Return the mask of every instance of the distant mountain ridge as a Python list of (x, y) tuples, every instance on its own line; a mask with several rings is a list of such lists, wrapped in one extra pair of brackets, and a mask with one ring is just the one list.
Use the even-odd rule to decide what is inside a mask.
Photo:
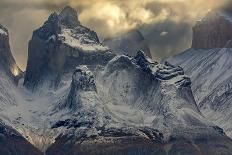
[(133, 30), (115, 37), (109, 38), (104, 40), (103, 43), (104, 45), (109, 47), (111, 50), (117, 54), (122, 54), (131, 56), (135, 56), (139, 50), (142, 50), (148, 57), (152, 58), (149, 46), (141, 32), (138, 30)]
[(205, 18), (193, 28), (194, 33), (193, 38), (193, 44), (192, 48), (187, 50), (182, 53), (168, 59), (166, 60), (176, 65), (183, 67), (187, 75), (191, 77), (193, 83), (192, 87), (195, 98), (204, 116), (222, 127), (231, 138), (232, 134), (232, 111), (232, 103), (231, 105), (232, 97), (232, 92), (231, 94), (232, 87), (231, 83), (232, 79), (232, 75), (231, 71), (232, 67), (232, 48), (231, 44), (232, 36), (232, 14), (221, 10), (209, 13)]
[(198, 21), (196, 25), (193, 28), (193, 35), (192, 48), (197, 49), (203, 49), (220, 48), (229, 47), (227, 48), (232, 48), (232, 42), (231, 44), (232, 38), (232, 28), (231, 30), (232, 24), (232, 11), (216, 10), (218, 11), (213, 10), (215, 11), (210, 11), (202, 20)]

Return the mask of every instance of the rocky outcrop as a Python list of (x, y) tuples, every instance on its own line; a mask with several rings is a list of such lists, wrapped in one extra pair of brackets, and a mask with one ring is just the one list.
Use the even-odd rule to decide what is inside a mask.
[(42, 152), (41, 152), (33, 146), (16, 131), (10, 127), (1, 122), (0, 123), (0, 154), (5, 155), (42, 155)]
[(59, 120), (52, 125), (52, 128), (66, 129), (67, 130), (57, 137), (55, 143), (48, 148), (46, 154), (50, 155), (57, 154), (100, 154), (115, 154), (119, 155), (123, 154), (127, 155), (132, 154), (138, 155), (143, 154), (153, 155), (154, 153), (163, 155), (170, 154), (191, 154), (195, 155), (202, 154), (206, 154), (219, 155), (221, 152), (229, 155), (232, 148), (232, 141), (224, 134), (223, 130), (209, 122), (202, 116), (196, 104), (191, 91), (191, 81), (184, 73), (183, 69), (172, 65), (168, 63), (160, 64), (154, 62), (148, 58), (140, 50), (135, 57), (118, 56), (113, 59), (104, 67), (97, 67), (93, 74), (85, 67), (78, 68), (74, 73), (70, 91), (66, 99), (58, 103), (60, 105), (54, 115), (60, 115)]
[(76, 110), (79, 106), (80, 108), (82, 103), (81, 98), (79, 92), (84, 91), (96, 91), (96, 85), (95, 87), (94, 77), (92, 73), (86, 66), (81, 66), (83, 67), (77, 67), (72, 77), (71, 89), (68, 96), (67, 100), (64, 105), (63, 105), (59, 108), (63, 109), (64, 107), (67, 108), (67, 107), (72, 110)]
[(0, 68), (1, 72), (5, 72), (9, 77), (17, 83), (19, 78), (22, 76), (22, 72), (18, 66), (17, 66), (15, 61), (12, 55), (9, 42), (9, 34), (7, 29), (1, 25), (0, 26)]
[(103, 44), (107, 46), (111, 49), (112, 49), (112, 52), (116, 54), (122, 54), (130, 56), (135, 56), (137, 52), (137, 51), (142, 50), (147, 56), (151, 58), (151, 55), (149, 46), (145, 39), (139, 30), (133, 30), (131, 31), (116, 37), (105, 39), (103, 42)]
[(197, 23), (193, 28), (193, 35), (192, 48), (197, 49), (208, 49), (215, 48), (232, 47), (232, 45), (230, 42), (232, 39), (232, 12), (224, 11), (211, 11), (202, 20), (197, 22)]
[(77, 65), (88, 65), (94, 67), (99, 64), (102, 65), (106, 64), (114, 55), (105, 47), (100, 44), (97, 34), (93, 31), (81, 25), (78, 19), (76, 11), (70, 7), (65, 7), (60, 14), (54, 13), (50, 16), (43, 26), (33, 32), (33, 36), (29, 43), (28, 52), (28, 60), (24, 84), (28, 89), (34, 90), (38, 88), (38, 86), (42, 87), (43, 84), (47, 84), (49, 87), (54, 88), (58, 87), (61, 78), (65, 74), (71, 70), (72, 72)]

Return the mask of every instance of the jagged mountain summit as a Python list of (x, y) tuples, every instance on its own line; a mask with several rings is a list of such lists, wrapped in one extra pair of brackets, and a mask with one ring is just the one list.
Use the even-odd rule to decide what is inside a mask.
[(232, 16), (231, 12), (222, 11), (210, 12), (204, 19), (193, 28), (194, 31), (192, 48), (187, 50), (179, 55), (169, 58), (168, 61), (176, 65), (183, 67), (187, 75), (191, 77), (193, 83), (192, 87), (195, 98), (203, 114), (209, 119), (222, 127), (229, 136), (232, 136), (232, 103), (231, 105), (232, 97), (231, 91), (232, 89), (232, 75), (231, 71), (232, 67), (232, 50), (231, 43), (232, 35), (231, 31), (232, 27)]
[[(53, 123), (52, 128), (65, 129), (67, 130), (56, 138), (55, 143), (50, 146), (46, 152), (47, 155), (60, 154), (84, 154), (106, 155), (114, 153), (119, 155), (124, 154), (132, 154), (136, 155), (145, 154), (159, 154), (163, 155), (170, 154), (216, 154), (220, 152), (230, 155), (232, 143), (230, 139), (224, 135), (223, 130), (209, 122), (202, 116), (193, 98), (190, 86), (191, 82), (189, 78), (185, 76), (182, 68), (173, 66), (167, 63), (163, 65), (156, 63), (145, 57), (144, 52), (139, 52), (136, 56), (132, 58), (125, 56), (118, 56), (113, 59), (104, 67), (98, 67), (93, 74), (86, 66), (81, 66), (76, 69), (72, 78), (71, 88), (61, 100), (57, 101), (56, 107), (52, 116), (58, 120)], [(221, 147), (214, 148), (216, 145)], [(169, 146), (169, 150), (165, 148)]]
[[(84, 155), (106, 155), (110, 154), (123, 155), (136, 155), (147, 154), (174, 155), (178, 154), (185, 155), (222, 155), (220, 154), (231, 155), (232, 149), (232, 140), (227, 137), (222, 129), (209, 121), (202, 115), (193, 97), (190, 78), (184, 74), (184, 70), (169, 63), (161, 64), (153, 61), (140, 51), (133, 57), (124, 55), (114, 56), (107, 47), (102, 46), (95, 32), (81, 25), (75, 10), (66, 6), (60, 14), (55, 13), (50, 16), (43, 26), (35, 31), (29, 44), (29, 56), (25, 80), (19, 82), (17, 87), (12, 82), (7, 74), (0, 77), (0, 100), (0, 117), (6, 125), (0, 125), (1, 130), (0, 139), (13, 138), (4, 130), (11, 131), (22, 144), (33, 151), (37, 152), (26, 140), (48, 155), (71, 155), (75, 154)], [(34, 90), (41, 88), (44, 93)], [(11, 154), (21, 153), (20, 150)]]
[(51, 14), (47, 21), (45, 22), (43, 26), (33, 32), (33, 36), (29, 43), (28, 52), (28, 60), (24, 84), (28, 89), (34, 90), (40, 87), (44, 84), (54, 88), (58, 87), (60, 80), (64, 74), (69, 72), (71, 69), (71, 71), (78, 65), (89, 65), (94, 68), (97, 64), (106, 64), (115, 55), (110, 52), (108, 48), (101, 45), (98, 38), (97, 34), (93, 31), (81, 25), (81, 24), (78, 20), (77, 12), (73, 8), (69, 7), (65, 7), (60, 14), (55, 13)]
[(152, 57), (151, 55), (149, 46), (141, 32), (138, 30), (133, 30), (115, 37), (109, 38), (104, 40), (103, 43), (105, 45), (109, 47), (109, 48), (113, 50), (111, 51), (117, 54), (122, 54), (131, 56), (135, 56), (137, 53), (137, 51), (142, 50), (147, 56), (151, 58)]

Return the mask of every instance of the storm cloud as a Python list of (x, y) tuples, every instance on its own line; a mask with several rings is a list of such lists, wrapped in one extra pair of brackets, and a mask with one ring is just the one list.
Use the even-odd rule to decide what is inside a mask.
[(152, 54), (154, 59), (160, 59), (178, 53), (191, 46), (191, 30), (196, 20), (201, 18), (211, 9), (222, 7), (231, 6), (231, 0), (223, 0), (219, 1), (213, 0), (135, 0), (51, 0), (25, 0), (21, 1), (17, 0), (0, 0), (0, 23), (4, 25), (9, 29), (12, 51), (20, 67), (24, 69), (26, 65), (27, 55), (27, 45), (33, 31), (37, 28), (42, 25), (51, 12), (60, 11), (64, 6), (69, 5), (77, 9), (79, 13), (79, 19), (82, 24), (96, 31), (101, 38), (111, 37), (134, 29), (139, 29), (143, 33), (151, 48)]

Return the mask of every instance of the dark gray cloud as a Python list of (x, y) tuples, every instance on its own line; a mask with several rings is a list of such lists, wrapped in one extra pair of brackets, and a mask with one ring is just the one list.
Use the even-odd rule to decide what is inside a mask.
[(152, 55), (155, 60), (159, 60), (163, 58), (167, 57), (171, 55), (176, 54), (183, 51), (191, 46), (192, 30), (192, 24), (187, 22), (178, 23), (171, 21), (165, 21), (165, 22), (153, 25), (150, 25), (145, 27), (141, 30), (143, 33), (150, 46), (152, 53)]

